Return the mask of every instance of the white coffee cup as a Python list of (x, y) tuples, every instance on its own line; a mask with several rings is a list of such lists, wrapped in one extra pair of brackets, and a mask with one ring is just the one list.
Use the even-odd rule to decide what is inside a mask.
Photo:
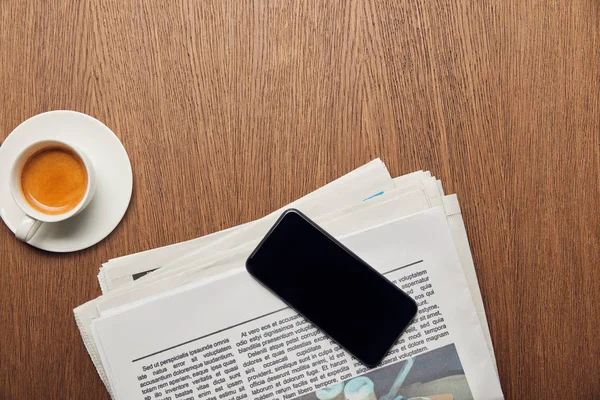
[[(24, 215), (15, 230), (15, 236), (20, 240), (26, 242), (30, 241), (43, 223), (54, 223), (66, 220), (78, 214), (87, 207), (91, 201), (95, 192), (96, 186), (96, 178), (91, 161), (80, 151), (73, 146), (62, 141), (54, 140), (43, 140), (34, 143), (22, 151), (16, 158), (11, 169), (9, 185), (12, 196), (19, 208), (23, 211)], [(71, 152), (79, 157), (84, 165), (87, 176), (87, 188), (82, 198), (77, 205), (65, 212), (60, 214), (46, 214), (36, 209), (29, 204), (24, 195), (21, 185), (21, 181), (22, 171), (28, 159), (36, 153), (47, 148), (61, 148)]]

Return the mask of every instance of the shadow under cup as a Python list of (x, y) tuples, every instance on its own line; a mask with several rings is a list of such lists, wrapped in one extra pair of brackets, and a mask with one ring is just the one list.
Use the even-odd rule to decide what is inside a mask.
[(75, 215), (88, 205), (95, 191), (95, 179), (91, 164), (87, 157), (72, 146), (60, 141), (52, 140), (45, 140), (33, 144), (24, 150), (16, 159), (11, 172), (10, 181), (10, 189), (14, 200), (24, 213), (36, 220), (44, 222), (58, 222)]

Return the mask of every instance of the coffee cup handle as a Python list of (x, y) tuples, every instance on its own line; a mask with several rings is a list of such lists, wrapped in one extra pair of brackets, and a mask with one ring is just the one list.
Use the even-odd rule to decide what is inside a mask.
[(25, 242), (29, 242), (33, 237), (36, 233), (42, 224), (42, 221), (37, 220), (25, 215), (21, 220), (15, 231), (15, 236), (20, 240)]

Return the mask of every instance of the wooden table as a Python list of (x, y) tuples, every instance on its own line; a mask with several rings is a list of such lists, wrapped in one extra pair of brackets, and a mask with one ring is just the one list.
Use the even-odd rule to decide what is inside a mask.
[(95, 277), (101, 263), (110, 258), (192, 238), (258, 218), (378, 156), (384, 160), (394, 175), (427, 168), (443, 180), (446, 191), (459, 194), (491, 329), (503, 389), (507, 398), (598, 398), (600, 391), (600, 267), (600, 8), (597, 0), (537, 2), (512, 0), (352, 1), (335, 3), (326, 1), (143, 1), (91, 0), (56, 2), (3, 0), (0, 4), (0, 140), (22, 121), (46, 110), (73, 109), (101, 119), (120, 137), (132, 160), (135, 188), (130, 208), (120, 226), (103, 242), (85, 251), (65, 255), (45, 253), (18, 242), (4, 225), (0, 230), (0, 399), (105, 399), (109, 398), (84, 348), (72, 316), (72, 308), (101, 294)]

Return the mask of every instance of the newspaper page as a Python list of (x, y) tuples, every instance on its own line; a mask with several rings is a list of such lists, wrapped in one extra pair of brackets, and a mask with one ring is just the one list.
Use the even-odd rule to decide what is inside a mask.
[[(404, 397), (427, 397), (431, 399), (499, 399), (503, 396), (443, 210), (437, 208), (370, 229), (345, 238), (342, 242), (415, 299), (419, 306), (418, 315), (377, 369), (366, 368), (254, 280), (241, 268), (225, 276), (202, 281), (140, 302), (104, 312), (91, 326), (114, 395), (118, 399), (335, 399), (391, 400)], [(360, 289), (352, 288), (350, 295), (360, 296)]]

